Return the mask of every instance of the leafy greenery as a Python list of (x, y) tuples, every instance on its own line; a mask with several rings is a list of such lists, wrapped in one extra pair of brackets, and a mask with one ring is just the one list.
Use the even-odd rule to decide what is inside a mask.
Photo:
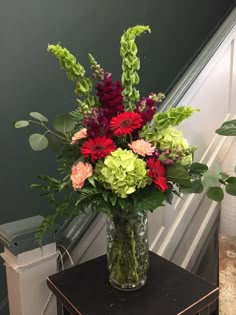
[(71, 131), (75, 128), (75, 124), (73, 119), (71, 115), (68, 113), (64, 114), (62, 114), (56, 117), (53, 122), (54, 129), (60, 132), (65, 135), (70, 131)]
[(170, 166), (167, 170), (167, 178), (168, 180), (180, 185), (187, 187), (189, 187), (191, 186), (190, 175), (188, 174), (188, 170), (184, 167), (180, 165), (176, 164), (172, 166)]
[(48, 145), (48, 141), (46, 137), (44, 135), (40, 134), (33, 134), (29, 136), (29, 141), (31, 148), (35, 151), (40, 151), (46, 149)]
[(21, 121), (16, 121), (15, 124), (15, 128), (20, 128), (27, 127), (29, 124), (29, 122), (25, 120), (19, 120)]
[(210, 187), (207, 193), (208, 198), (212, 199), (213, 200), (218, 202), (222, 201), (224, 197), (224, 193), (221, 187)]
[(232, 120), (224, 122), (220, 128), (216, 130), (216, 133), (220, 135), (227, 136), (236, 136), (236, 119)]
[(165, 197), (163, 193), (152, 186), (148, 186), (141, 190), (137, 193), (133, 194), (134, 204), (135, 209), (138, 211), (142, 211), (145, 209), (147, 209), (152, 212), (159, 207), (164, 205)]
[(42, 122), (48, 122), (48, 120), (45, 116), (38, 112), (30, 112), (29, 115), (37, 120), (41, 121)]

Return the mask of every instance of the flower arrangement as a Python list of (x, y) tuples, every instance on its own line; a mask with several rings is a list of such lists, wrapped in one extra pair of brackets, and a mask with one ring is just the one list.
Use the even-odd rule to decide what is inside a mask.
[(70, 52), (59, 44), (48, 46), (48, 51), (57, 58), (61, 68), (65, 71), (68, 79), (74, 82), (78, 105), (74, 111), (57, 116), (52, 123), (55, 130), (48, 129), (48, 120), (45, 116), (37, 112), (30, 112), (31, 119), (14, 122), (16, 128), (26, 127), (30, 124), (38, 124), (46, 130), (43, 134), (32, 134), (29, 138), (29, 142), (33, 150), (40, 151), (52, 145), (55, 149), (59, 166), (60, 178), (54, 178), (47, 176), (39, 176), (41, 183), (31, 186), (39, 189), (48, 196), (49, 201), (55, 209), (55, 214), (46, 218), (39, 230), (38, 237), (44, 233), (48, 227), (53, 225), (60, 215), (77, 215), (87, 209), (98, 211), (111, 215), (117, 206), (122, 210), (133, 208), (138, 212), (146, 210), (153, 211), (167, 202), (171, 203), (174, 194), (180, 196), (181, 193), (199, 193), (203, 191), (203, 184), (208, 188), (208, 197), (218, 201), (223, 200), (223, 191), (219, 184), (225, 184), (227, 192), (235, 194), (235, 181), (221, 170), (217, 174), (209, 173), (207, 165), (193, 162), (193, 154), (196, 148), (190, 146), (180, 131), (175, 128), (185, 119), (189, 118), (196, 110), (190, 107), (183, 107), (171, 108), (164, 112), (157, 112), (158, 106), (165, 97), (162, 93), (151, 93), (146, 97), (141, 97), (135, 86), (140, 82), (138, 71), (140, 67), (140, 60), (137, 55), (138, 49), (135, 41), (136, 37), (145, 32), (150, 32), (150, 27), (139, 25), (127, 29), (121, 37), (120, 46), (120, 53), (122, 61), (122, 74), (121, 81), (114, 81), (111, 73), (105, 72), (92, 55), (88, 54), (92, 72), (92, 77), (87, 76), (84, 68)]

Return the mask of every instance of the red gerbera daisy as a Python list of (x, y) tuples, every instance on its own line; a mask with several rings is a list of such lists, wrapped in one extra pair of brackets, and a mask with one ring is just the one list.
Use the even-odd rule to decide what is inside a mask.
[(168, 188), (167, 180), (165, 176), (165, 168), (161, 163), (159, 160), (155, 160), (154, 158), (149, 158), (147, 161), (147, 165), (149, 169), (148, 174), (148, 176), (152, 178), (154, 183), (157, 188), (163, 192), (167, 190)]
[(142, 124), (142, 119), (140, 115), (140, 114), (133, 112), (125, 112), (120, 114), (115, 117), (113, 117), (110, 123), (110, 125), (114, 132), (114, 135), (119, 136), (123, 136), (132, 132), (136, 129), (140, 128)]
[(113, 141), (109, 138), (105, 137), (106, 136), (100, 137), (99, 136), (92, 139), (93, 138), (91, 138), (84, 142), (84, 143), (81, 147), (81, 152), (84, 156), (85, 157), (91, 157), (91, 161), (94, 162), (98, 159), (105, 157), (113, 151), (116, 150), (116, 146)]

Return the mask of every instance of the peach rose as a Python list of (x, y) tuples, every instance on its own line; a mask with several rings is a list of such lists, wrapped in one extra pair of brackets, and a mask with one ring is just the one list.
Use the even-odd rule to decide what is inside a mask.
[(74, 144), (79, 140), (87, 137), (87, 130), (86, 128), (82, 128), (82, 129), (75, 133), (72, 138), (71, 144)]
[(80, 161), (75, 165), (72, 166), (72, 172), (70, 178), (72, 182), (72, 187), (73, 185), (74, 190), (82, 188), (84, 185), (85, 180), (93, 175), (93, 170), (92, 165), (88, 163), (84, 163)]
[(152, 147), (150, 143), (149, 142), (142, 139), (136, 141), (134, 141), (130, 144), (127, 145), (136, 153), (144, 157), (144, 156), (149, 155), (149, 156), (152, 155), (155, 150), (155, 147)]

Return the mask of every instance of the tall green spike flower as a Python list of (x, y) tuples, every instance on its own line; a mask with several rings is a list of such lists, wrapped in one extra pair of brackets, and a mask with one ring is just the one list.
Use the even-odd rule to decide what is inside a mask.
[(124, 98), (124, 103), (127, 111), (133, 110), (136, 102), (140, 99), (140, 95), (138, 90), (133, 86), (139, 84), (139, 77), (137, 72), (140, 68), (140, 60), (137, 56), (138, 49), (136, 43), (135, 45), (135, 40), (137, 36), (141, 35), (145, 31), (151, 32), (150, 26), (138, 25), (137, 26), (129, 28), (125, 31), (121, 38), (120, 45), (120, 54), (122, 58), (122, 78), (121, 78), (124, 89), (122, 93)]
[(198, 109), (195, 109), (191, 107), (185, 106), (178, 106), (180, 107), (172, 108), (170, 109), (165, 112), (160, 112), (156, 113), (153, 117), (152, 124), (148, 126), (148, 125), (144, 126), (140, 134), (141, 137), (151, 141), (156, 138), (156, 135), (160, 133), (160, 131), (166, 129), (171, 126), (175, 126), (179, 125), (182, 121), (191, 116), (194, 112), (199, 111)]
[(83, 66), (77, 62), (76, 57), (72, 54), (70, 52), (67, 48), (63, 47), (59, 44), (55, 45), (48, 45), (48, 52), (49, 52), (53, 53), (58, 60), (61, 67), (65, 70), (67, 75), (70, 80), (75, 81), (84, 76), (85, 72), (85, 70)]
[(79, 96), (81, 96), (85, 97), (89, 95), (92, 89), (92, 81), (84, 76), (85, 74), (85, 70), (83, 66), (79, 63), (77, 62), (76, 57), (72, 54), (71, 54), (69, 50), (63, 47), (59, 44), (55, 45), (48, 45), (48, 49), (47, 50), (55, 55), (58, 60), (60, 65), (66, 72), (68, 78), (76, 83), (75, 93)]

